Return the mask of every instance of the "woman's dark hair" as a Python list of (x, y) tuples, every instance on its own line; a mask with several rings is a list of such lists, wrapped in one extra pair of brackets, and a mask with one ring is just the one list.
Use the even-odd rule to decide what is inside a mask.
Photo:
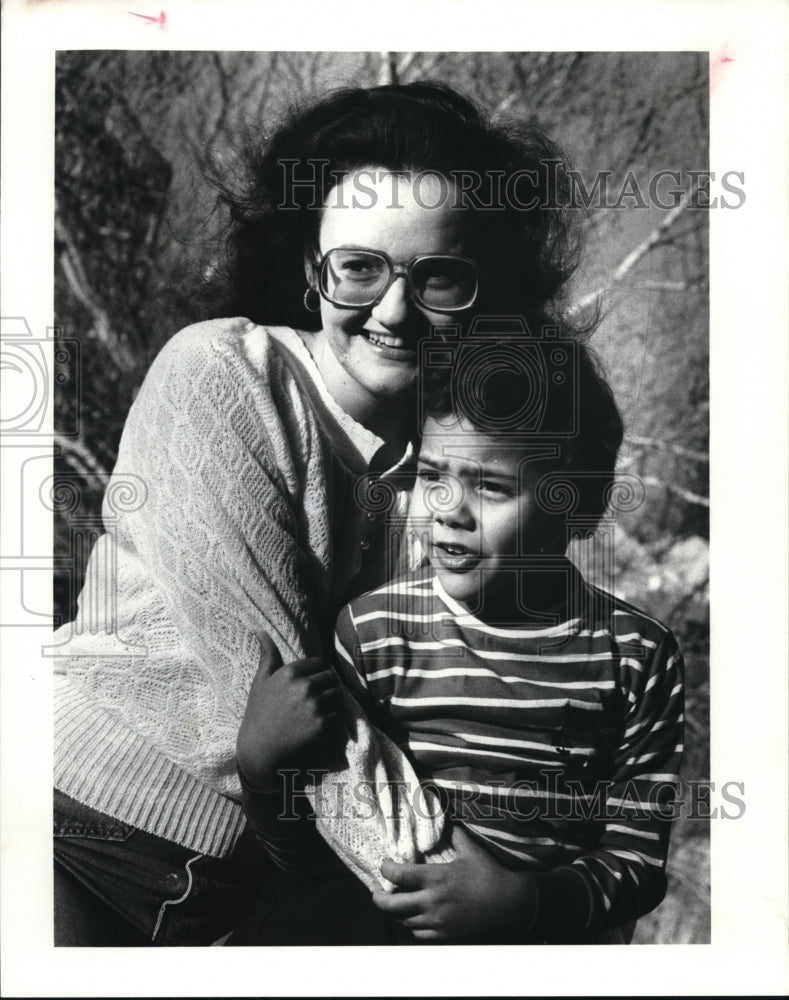
[(606, 509), (615, 477), (616, 458), (623, 439), (623, 422), (612, 391), (594, 354), (581, 342), (548, 338), (502, 339), (501, 335), (488, 345), (482, 335), (471, 341), (460, 341), (446, 365), (425, 366), (421, 373), (422, 413), (444, 421), (448, 418), (464, 418), (476, 429), (506, 443), (507, 439), (517, 443), (551, 446), (556, 457), (538, 461), (538, 469), (551, 475), (538, 490), (537, 500), (546, 512), (557, 499), (566, 514), (583, 519), (584, 534), (592, 533)]
[(533, 318), (557, 317), (556, 303), (578, 261), (578, 245), (567, 199), (566, 157), (538, 127), (493, 125), (474, 104), (445, 85), (427, 83), (340, 90), (310, 106), (293, 112), (268, 141), (249, 142), (243, 159), (245, 179), (238, 190), (219, 180), (220, 199), (231, 209), (226, 274), (228, 293), (213, 312), (246, 316), (257, 322), (314, 329), (320, 319), (303, 306), (305, 247), (316, 244), (321, 207), (327, 194), (344, 176), (363, 167), (382, 167), (392, 171), (437, 172), (448, 178), (464, 177), (460, 184), (480, 256), (491, 265), (489, 280), (482, 285), (491, 292), (476, 305), (478, 312), (516, 312)]

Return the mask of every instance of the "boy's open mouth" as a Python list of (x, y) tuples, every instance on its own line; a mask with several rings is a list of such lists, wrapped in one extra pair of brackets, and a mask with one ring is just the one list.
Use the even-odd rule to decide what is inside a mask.
[(479, 553), (463, 545), (440, 542), (434, 542), (432, 546), (432, 559), (444, 568), (453, 571), (467, 571), (477, 566), (480, 560)]

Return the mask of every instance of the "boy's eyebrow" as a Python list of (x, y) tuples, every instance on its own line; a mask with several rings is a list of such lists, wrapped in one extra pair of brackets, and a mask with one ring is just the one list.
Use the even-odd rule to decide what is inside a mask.
[[(487, 466), (479, 462), (469, 461), (451, 456), (452, 462), (452, 471), (457, 473), (514, 482), (518, 481), (518, 475)], [(426, 465), (439, 471), (449, 471), (451, 462), (446, 458), (428, 453), (426, 454), (420, 452), (417, 458), (418, 465)]]
[(446, 469), (448, 465), (445, 459), (433, 455), (429, 453), (425, 453), (424, 450), (420, 450), (417, 455), (417, 463), (426, 464), (438, 469)]

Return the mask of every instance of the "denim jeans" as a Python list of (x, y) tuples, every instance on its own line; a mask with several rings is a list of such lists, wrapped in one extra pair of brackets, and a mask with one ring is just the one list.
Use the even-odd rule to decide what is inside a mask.
[[(232, 933), (227, 945), (414, 944), (410, 932), (372, 906), (369, 893), (322, 842), (314, 868), (281, 872), (273, 866), (251, 830), (246, 832), (227, 859), (210, 858), (135, 828), (73, 800), (56, 789), (54, 810), (56, 917), (55, 944), (96, 946), (209, 945)], [(625, 944), (631, 940), (634, 924), (585, 937), (572, 943)], [(515, 933), (509, 938), (467, 940), (464, 944), (515, 943), (520, 939)]]
[(270, 872), (270, 863), (261, 844), (248, 832), (225, 860), (209, 857), (145, 832), (84, 805), (56, 790), (54, 804), (54, 840), (56, 911), (55, 944), (69, 945), (208, 945), (237, 926), (252, 909)]

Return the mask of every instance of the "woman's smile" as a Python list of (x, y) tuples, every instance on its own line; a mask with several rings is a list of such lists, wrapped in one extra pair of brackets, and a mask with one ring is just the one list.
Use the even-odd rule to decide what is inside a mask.
[(416, 363), (418, 339), (407, 337), (401, 333), (383, 332), (364, 328), (360, 331), (360, 335), (381, 358), (412, 364)]

